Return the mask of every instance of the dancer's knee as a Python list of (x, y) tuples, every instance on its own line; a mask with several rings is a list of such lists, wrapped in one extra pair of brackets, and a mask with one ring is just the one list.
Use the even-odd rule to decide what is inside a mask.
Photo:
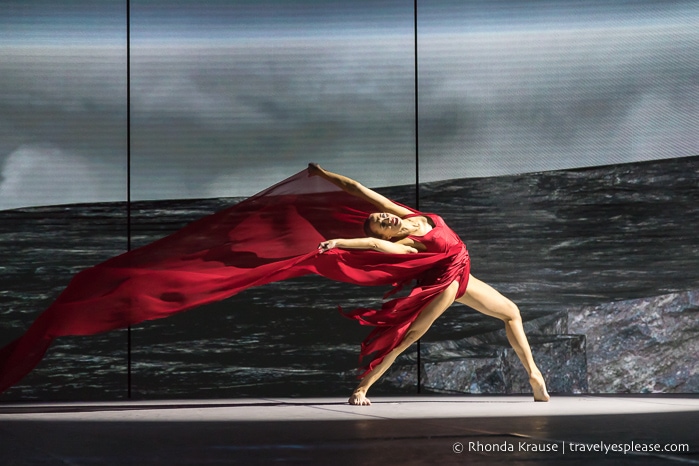
[(519, 309), (517, 305), (513, 302), (506, 298), (499, 313), (499, 318), (506, 323), (515, 322), (521, 322), (521, 314)]

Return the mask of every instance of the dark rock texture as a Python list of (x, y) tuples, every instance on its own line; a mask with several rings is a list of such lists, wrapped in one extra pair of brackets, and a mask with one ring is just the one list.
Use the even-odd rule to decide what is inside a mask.
[(589, 391), (595, 393), (699, 393), (699, 289), (648, 298), (622, 301), (583, 307), (569, 312), (568, 327), (570, 332), (584, 334), (587, 339), (587, 366)]
[[(440, 214), (469, 246), (474, 274), (519, 304), (535, 354), (552, 392), (585, 392), (697, 391), (696, 306), (670, 311), (663, 303), (699, 286), (699, 157), (489, 178), (449, 180), (419, 185), (419, 209)], [(349, 392), (354, 386), (359, 343), (370, 330), (340, 317), (336, 307), (378, 306), (385, 289), (355, 287), (311, 276), (248, 290), (232, 298), (162, 320), (143, 323), (131, 331), (131, 378), (127, 376), (127, 332), (119, 331), (88, 337), (59, 338), (38, 368), (0, 399), (110, 399), (126, 397), (129, 382), (134, 398), (207, 398), (249, 396), (322, 396)], [(135, 248), (172, 232), (194, 220), (235, 203), (237, 199), (132, 202), (128, 226), (125, 203), (52, 206), (0, 211), (0, 346), (17, 337), (60, 292), (76, 272), (125, 251), (128, 237)], [(456, 304), (437, 320), (423, 340), (422, 383), (427, 391), (480, 393), (518, 393), (530, 390), (524, 373), (505, 340), (501, 322)], [(410, 349), (398, 364), (413, 366), (393, 371), (387, 381), (372, 388), (374, 394), (414, 394), (416, 390), (415, 350)], [(415, 186), (384, 188), (383, 194), (409, 205), (416, 205)]]

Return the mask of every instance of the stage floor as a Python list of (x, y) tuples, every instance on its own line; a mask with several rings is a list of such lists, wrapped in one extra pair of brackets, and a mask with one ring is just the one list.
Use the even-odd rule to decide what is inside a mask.
[(0, 465), (155, 465), (264, 464), (285, 463), (335, 465), (486, 464), (699, 464), (699, 395), (554, 396), (550, 403), (536, 403), (523, 396), (483, 396), (449, 397), (428, 395), (412, 397), (377, 397), (370, 408), (345, 405), (345, 398), (133, 401), (87, 403), (0, 403)]

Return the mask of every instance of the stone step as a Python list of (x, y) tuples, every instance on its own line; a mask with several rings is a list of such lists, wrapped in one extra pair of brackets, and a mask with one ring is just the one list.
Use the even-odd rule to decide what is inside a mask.
[(586, 335), (588, 385), (589, 393), (699, 393), (699, 365), (696, 360), (699, 353), (699, 289), (686, 291), (645, 298), (619, 301), (569, 310), (569, 331)]

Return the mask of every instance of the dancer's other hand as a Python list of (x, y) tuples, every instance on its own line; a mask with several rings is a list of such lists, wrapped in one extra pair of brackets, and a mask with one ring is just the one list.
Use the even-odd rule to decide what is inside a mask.
[(308, 166), (308, 170), (309, 176), (317, 176), (321, 175), (323, 169), (316, 163), (309, 163)]
[(321, 253), (326, 252), (337, 247), (337, 241), (335, 240), (330, 240), (322, 242), (321, 242), (318, 247)]

